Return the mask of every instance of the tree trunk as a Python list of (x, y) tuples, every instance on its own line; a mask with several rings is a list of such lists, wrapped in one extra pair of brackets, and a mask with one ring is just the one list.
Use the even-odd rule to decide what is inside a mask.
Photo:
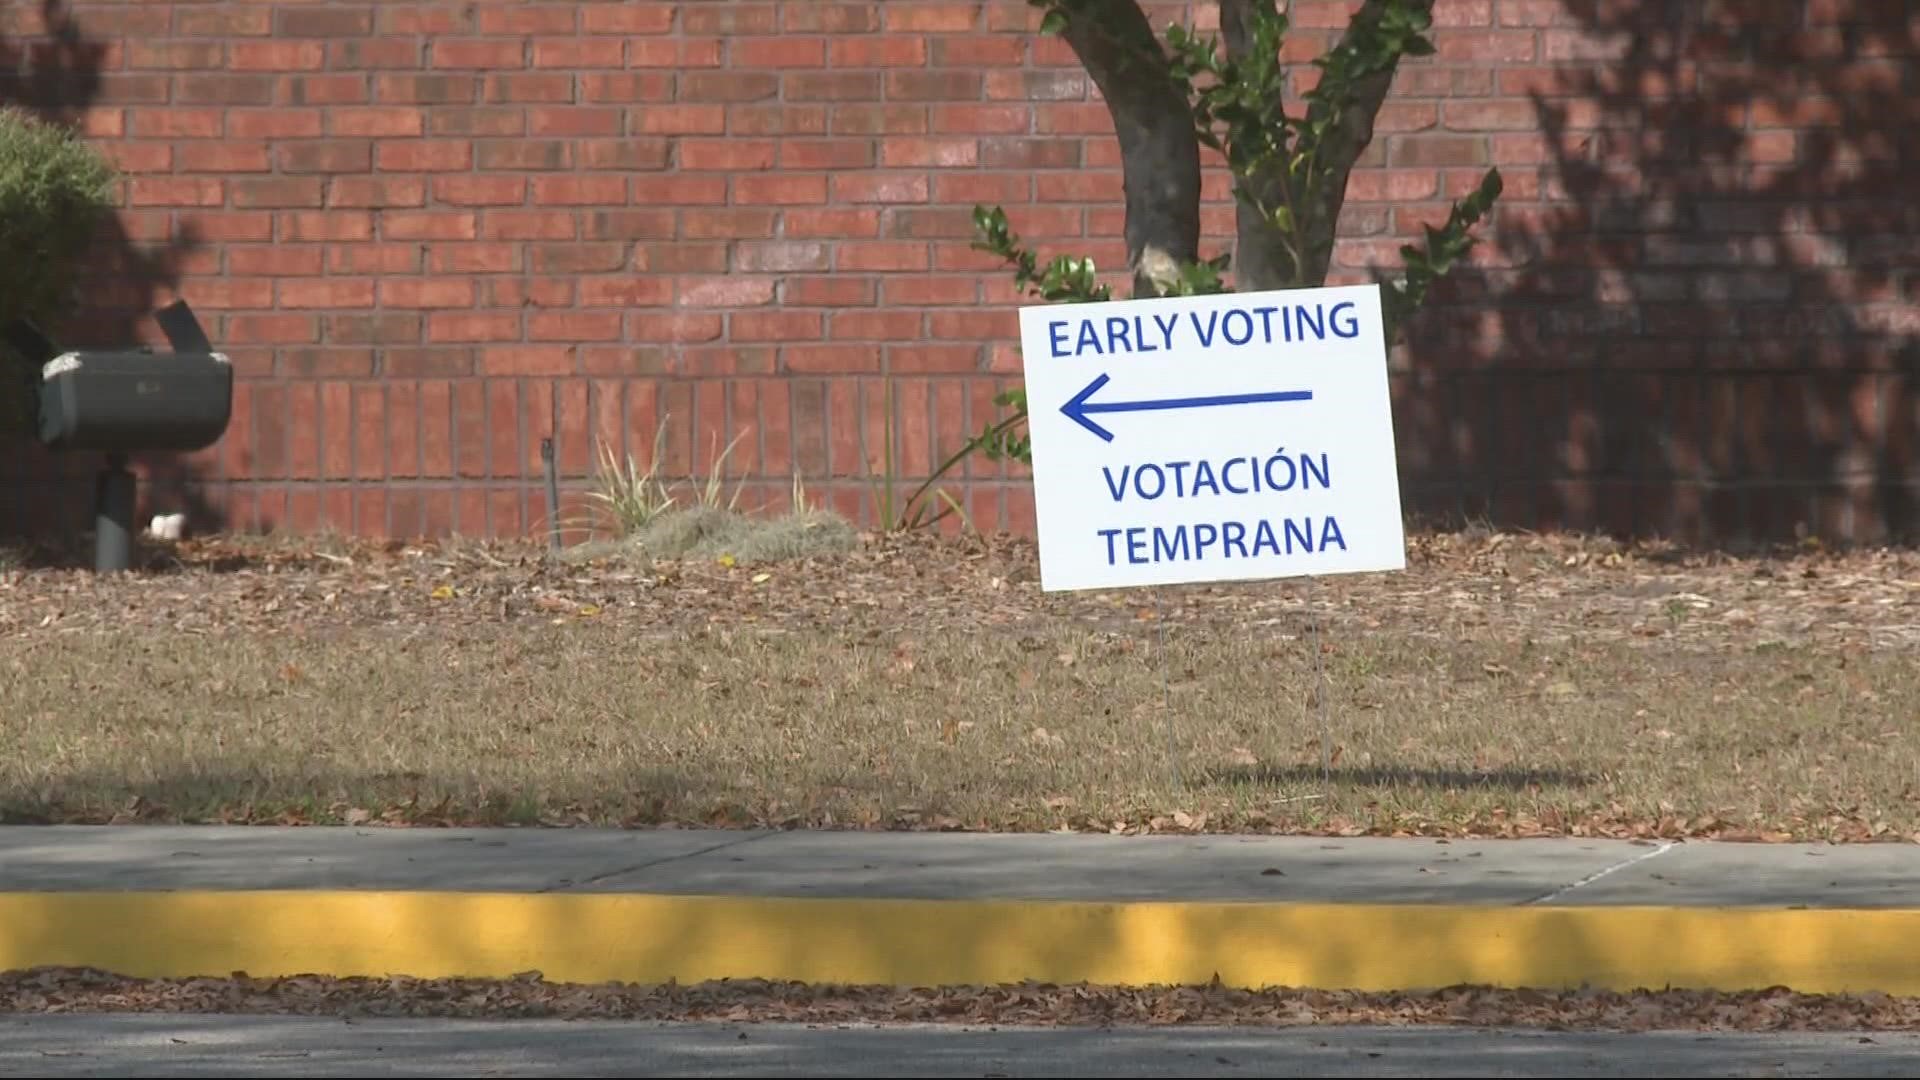
[[(1285, 199), (1280, 169), (1271, 169), (1235, 179), (1243, 197), (1236, 199), (1236, 241), (1232, 264), (1235, 291), (1248, 292), (1294, 287), (1302, 283), (1302, 268), (1296, 267), (1285, 243), (1286, 234), (1273, 226), (1249, 198), (1266, 207), (1284, 205)], [(1274, 0), (1219, 0), (1221, 28), (1229, 56), (1239, 60), (1251, 53), (1256, 19), (1260, 13), (1273, 14), (1275, 7)], [(1276, 124), (1284, 115), (1284, 102), (1273, 102), (1272, 107)]]
[(1064, 6), (1068, 19), (1062, 34), (1106, 99), (1122, 150), (1126, 208), (1126, 243), (1135, 296), (1158, 296), (1177, 278), (1180, 266), (1198, 261), (1201, 179), (1198, 142), (1187, 100), (1171, 80), (1166, 55), (1136, 0), (1106, 0), (1100, 3)]
[[(1236, 289), (1243, 292), (1324, 285), (1326, 279), (1349, 178), (1355, 164), (1372, 140), (1375, 119), (1396, 74), (1397, 62), (1356, 82), (1354, 98), (1320, 144), (1319, 159), (1324, 179), (1293, 208), (1298, 265), (1284, 242), (1286, 234), (1272, 226), (1257, 210), (1241, 200), (1238, 210), (1234, 273)], [(1271, 13), (1274, 0), (1220, 0), (1222, 29), (1230, 55), (1245, 56), (1251, 46), (1256, 6)], [(1247, 192), (1268, 206), (1284, 205), (1283, 165), (1240, 181)], [(1339, 47), (1349, 44), (1358, 28), (1376, 20), (1392, 0), (1367, 0), (1351, 19)], [(1399, 0), (1430, 9), (1432, 0)]]

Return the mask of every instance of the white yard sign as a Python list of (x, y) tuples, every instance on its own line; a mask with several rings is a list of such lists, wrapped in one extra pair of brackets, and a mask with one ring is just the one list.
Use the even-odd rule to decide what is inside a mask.
[(1053, 591), (1404, 569), (1405, 545), (1378, 288), (1370, 285), (1245, 294), (1026, 307), (1020, 312), (1043, 590)]

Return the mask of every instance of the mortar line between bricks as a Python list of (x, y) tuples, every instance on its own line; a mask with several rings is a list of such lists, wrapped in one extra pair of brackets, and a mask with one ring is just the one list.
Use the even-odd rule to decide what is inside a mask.
[(637, 873), (680, 861), (696, 858), (727, 849), (751, 843), (777, 835), (772, 831), (731, 839), (699, 849), (649, 860), (630, 866), (607, 871), (561, 885), (548, 885), (536, 890), (536, 894), (544, 894), (576, 889), (625, 875)]
[(1668, 841), (1655, 848), (1601, 869), (1565, 886), (1550, 891), (1522, 902), (1519, 906), (1529, 906), (1552, 902), (1614, 873), (1660, 856), (1678, 846), (1679, 841)]

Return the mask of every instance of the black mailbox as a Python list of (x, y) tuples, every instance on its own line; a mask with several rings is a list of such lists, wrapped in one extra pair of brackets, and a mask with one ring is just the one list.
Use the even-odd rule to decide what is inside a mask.
[(65, 353), (43, 366), (38, 398), (38, 438), (51, 449), (130, 453), (145, 451), (197, 451), (220, 439), (229, 422), (232, 399), (232, 369), (225, 357), (214, 353), (159, 354), (146, 352)]
[(218, 441), (230, 422), (233, 395), (232, 368), (226, 357), (216, 352), (184, 300), (176, 302), (155, 315), (174, 351), (160, 354), (150, 349), (62, 352), (40, 330), (21, 320), (6, 328), (8, 341), (38, 372), (29, 398), (35, 406), (35, 427), (40, 441), (53, 450), (104, 452), (108, 457), (96, 491), (97, 567), (102, 570), (124, 569), (129, 565), (134, 508), (134, 477), (126, 468), (126, 455), (141, 452), (188, 452), (203, 449)]

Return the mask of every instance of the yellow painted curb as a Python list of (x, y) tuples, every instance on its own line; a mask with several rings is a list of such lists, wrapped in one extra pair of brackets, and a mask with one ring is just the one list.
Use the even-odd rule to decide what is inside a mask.
[(1757, 989), (1781, 985), (1808, 992), (1920, 993), (1920, 910), (1790, 910), (1784, 909), (825, 899), (637, 895), (318, 891), (316, 892), (0, 893), (0, 970), (56, 965), (94, 967), (138, 977), (323, 974), (339, 976), (500, 977), (537, 969), (550, 981), (655, 983), (752, 978), (850, 984), (932, 985), (1031, 981), (1136, 985), (1221, 982), (1238, 987), (1282, 986), (1390, 990), (1473, 984), (1538, 987)]

